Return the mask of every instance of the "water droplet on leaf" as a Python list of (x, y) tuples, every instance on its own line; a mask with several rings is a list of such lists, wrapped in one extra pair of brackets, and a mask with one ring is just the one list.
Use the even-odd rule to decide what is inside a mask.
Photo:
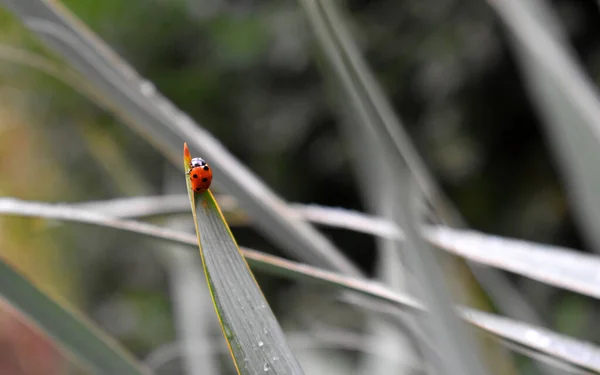
[(152, 95), (156, 92), (156, 88), (154, 84), (148, 81), (145, 81), (140, 84), (140, 90), (144, 96), (150, 96)]

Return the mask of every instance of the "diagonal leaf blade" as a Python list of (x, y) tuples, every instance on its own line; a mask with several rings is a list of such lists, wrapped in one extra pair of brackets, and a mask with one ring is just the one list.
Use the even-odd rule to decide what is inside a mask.
[(74, 355), (77, 360), (98, 373), (103, 374), (146, 375), (150, 373), (113, 340), (82, 316), (66, 308), (43, 292), (21, 274), (0, 258), (0, 295), (15, 308), (28, 317), (38, 327), (42, 330), (64, 349)]
[[(304, 374), (285, 339), (283, 332), (247, 264), (210, 190), (199, 194), (193, 192), (188, 177), (186, 182), (203, 265), (212, 300), (237, 370), (239, 374), (253, 374), (271, 372), (278, 374)], [(191, 159), (187, 145), (184, 143), (184, 169), (188, 171)]]

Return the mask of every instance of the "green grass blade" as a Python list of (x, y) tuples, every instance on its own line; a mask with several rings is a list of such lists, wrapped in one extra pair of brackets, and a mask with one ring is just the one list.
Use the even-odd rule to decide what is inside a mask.
[(324, 236), (309, 224), (297, 218), (287, 209), (286, 204), (254, 174), (221, 145), (219, 141), (161, 95), (149, 81), (143, 79), (104, 43), (58, 2), (41, 0), (0, 0), (11, 10), (44, 42), (87, 78), (102, 98), (102, 103), (161, 152), (176, 166), (180, 166), (180, 148), (184, 139), (219, 171), (215, 178), (215, 185), (221, 184), (230, 193), (236, 196), (255, 220), (257, 228), (291, 255), (306, 262), (357, 276), (363, 275), (361, 271)]
[[(393, 291), (377, 282), (349, 277), (248, 249), (243, 249), (243, 255), (254, 269), (293, 280), (355, 292), (385, 303), (394, 308), (382, 312), (398, 314), (398, 307), (417, 313), (424, 313), (424, 306), (412, 297)], [(461, 314), (463, 318), (489, 333), (517, 342), (535, 351), (560, 358), (566, 362), (600, 372), (600, 350), (584, 342), (553, 333), (547, 340), (544, 335), (550, 332), (535, 326), (504, 318), (503, 322), (514, 322), (514, 325), (493, 324), (499, 320), (491, 320), (497, 316), (485, 313), (475, 316), (469, 313), (477, 310), (466, 310), (467, 314)], [(0, 213), (33, 217), (38, 217), (90, 224), (132, 232), (171, 242), (182, 244), (197, 249), (198, 241), (196, 236), (143, 223), (117, 219), (85, 210), (75, 209), (65, 205), (42, 204), (4, 198), (0, 200)], [(377, 310), (376, 303), (365, 306), (362, 302), (361, 306)], [(584, 351), (569, 351), (574, 348), (584, 348)], [(492, 317), (486, 320), (486, 316)]]
[[(172, 309), (176, 331), (176, 341), (184, 343), (199, 340), (210, 340), (218, 323), (212, 306), (205, 302), (211, 299), (204, 274), (197, 271), (202, 268), (202, 261), (196, 252), (190, 252), (183, 246), (165, 242), (157, 252), (164, 263), (165, 270), (169, 279)], [(184, 345), (182, 360), (186, 375), (222, 375), (222, 364), (218, 357), (209, 355), (200, 355), (190, 350), (189, 346)], [(181, 184), (181, 171), (171, 168), (165, 161), (163, 189), (165, 193), (183, 192), (188, 187)], [(188, 230), (192, 228), (188, 215), (184, 217), (168, 217), (161, 221), (164, 226), (178, 230)], [(189, 199), (184, 195), (188, 213), (190, 209)], [(154, 372), (159, 372), (154, 368)]]
[(150, 373), (113, 340), (82, 316), (66, 308), (43, 292), (27, 279), (0, 258), (0, 296), (26, 316), (60, 346), (72, 354), (75, 360), (92, 369), (97, 373), (109, 375), (117, 374), (124, 375), (146, 375)]
[(302, 369), (290, 349), (283, 332), (247, 264), (210, 190), (199, 194), (193, 191), (187, 174), (191, 159), (187, 146), (184, 144), (184, 169), (186, 173), (186, 182), (203, 265), (213, 303), (237, 370), (239, 374), (273, 373), (278, 374), (303, 374)]

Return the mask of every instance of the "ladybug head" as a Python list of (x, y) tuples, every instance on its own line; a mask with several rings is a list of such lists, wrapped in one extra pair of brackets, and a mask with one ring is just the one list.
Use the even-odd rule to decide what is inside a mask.
[(193, 158), (191, 162), (191, 164), (192, 168), (196, 167), (200, 167), (203, 166), (207, 164), (202, 158)]

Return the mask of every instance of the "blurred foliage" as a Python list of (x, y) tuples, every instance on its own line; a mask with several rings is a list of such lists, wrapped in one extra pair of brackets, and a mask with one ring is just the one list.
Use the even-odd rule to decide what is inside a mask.
[[(354, 182), (350, 152), (337, 132), (336, 117), (314, 57), (316, 49), (298, 4), (292, 1), (214, 0), (180, 0), (116, 1), (70, 0), (62, 2), (172, 101), (220, 139), (222, 143), (287, 200), (364, 209)], [(346, 1), (355, 22), (354, 34), (428, 164), (472, 227), (491, 233), (582, 248), (560, 180), (506, 42), (506, 36), (496, 17), (484, 1), (428, 0)], [(84, 97), (48, 75), (8, 62), (0, 62), (0, 194), (36, 200), (75, 201), (160, 193), (165, 160), (125, 126)], [(161, 263), (145, 249), (149, 243), (101, 229), (79, 227), (76, 233), (28, 219), (1, 219), (0, 248), (10, 259), (21, 259), (24, 267), (42, 283), (78, 302), (114, 335), (140, 354), (174, 338), (165, 277)], [(559, 331), (598, 341), (599, 333), (588, 330), (598, 307), (583, 297), (565, 298), (566, 293), (533, 282), (515, 279), (549, 324)], [(552, 1), (580, 58), (593, 79), (600, 79), (600, 25), (597, 4), (580, 0)], [(365, 235), (327, 229), (327, 234), (365, 270), (371, 271), (374, 261), (374, 241)], [(0, 10), (0, 42), (53, 57), (6, 10)], [(240, 244), (278, 251), (252, 230), (233, 228)], [(259, 276), (270, 299), (285, 294), (288, 289)], [(51, 247), (40, 246), (38, 241), (52, 237)], [(114, 319), (115, 314), (132, 317), (129, 322)], [(66, 272), (58, 263), (75, 265)], [(274, 302), (275, 312), (288, 313)]]

